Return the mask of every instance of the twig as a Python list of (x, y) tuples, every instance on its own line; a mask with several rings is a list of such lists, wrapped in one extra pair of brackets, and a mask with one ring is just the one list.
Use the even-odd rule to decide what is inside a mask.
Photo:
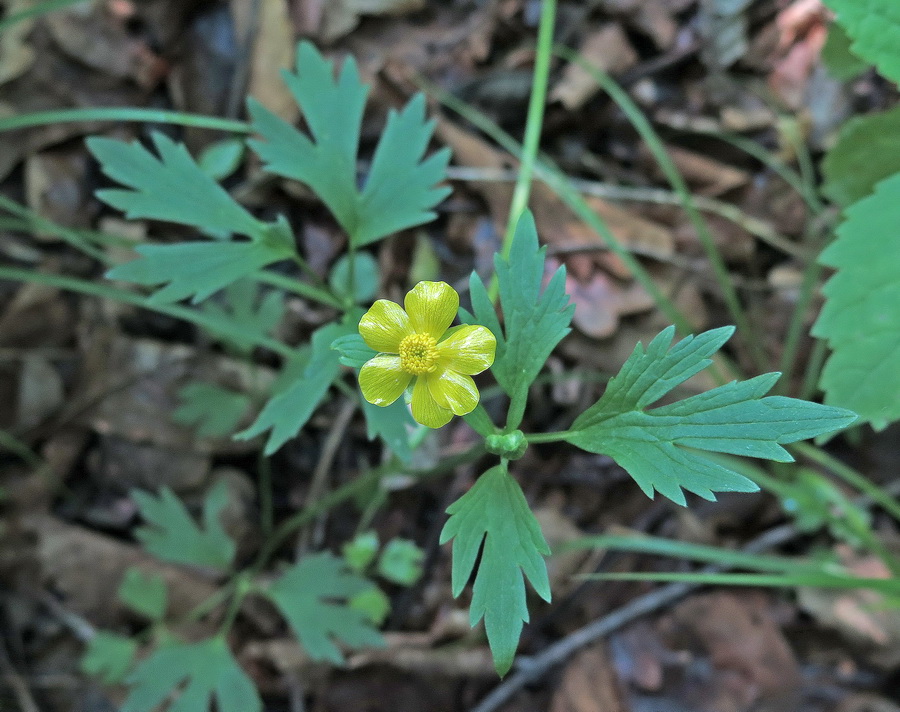
[[(622, 607), (576, 631), (550, 646), (536, 656), (519, 660), (517, 672), (505, 680), (470, 712), (493, 712), (508, 700), (519, 690), (543, 676), (552, 668), (561, 663), (581, 648), (607, 635), (638, 618), (658, 610), (706, 584), (677, 582), (670, 584), (639, 597)], [(742, 547), (742, 551), (749, 553), (758, 553), (778, 546), (797, 536), (798, 532), (792, 525), (782, 525), (763, 534)], [(705, 573), (719, 573), (733, 567), (711, 565), (700, 570)]]

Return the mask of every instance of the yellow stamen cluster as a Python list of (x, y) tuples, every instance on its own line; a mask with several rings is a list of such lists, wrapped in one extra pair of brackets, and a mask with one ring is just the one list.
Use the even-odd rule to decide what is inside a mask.
[(400, 366), (405, 372), (415, 375), (434, 372), (439, 354), (436, 339), (430, 335), (421, 333), (409, 335), (403, 338), (399, 345)]

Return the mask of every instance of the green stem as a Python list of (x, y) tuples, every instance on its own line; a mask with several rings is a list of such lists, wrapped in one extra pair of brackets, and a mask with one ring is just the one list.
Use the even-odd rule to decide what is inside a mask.
[(562, 431), (558, 432), (526, 434), (525, 436), (527, 443), (545, 443), (563, 441), (572, 434), (571, 431)]
[(245, 134), (251, 131), (250, 125), (244, 122), (183, 112), (127, 107), (114, 108), (66, 109), (30, 113), (0, 119), (0, 132), (24, 128), (58, 123), (98, 121), (142, 122), (170, 124)]
[(274, 528), (274, 511), (272, 477), (271, 464), (271, 460), (260, 452), (258, 459), (259, 485), (259, 490), (261, 517), (261, 530), (264, 537), (269, 536)]
[(874, 502), (881, 506), (900, 523), (900, 505), (895, 498), (873, 483), (865, 476), (822, 450), (806, 443), (795, 443), (789, 447), (802, 456), (821, 465), (848, 484), (869, 497)]
[(551, 58), (552, 54), (556, 11), (556, 0), (542, 0), (535, 63), (520, 162), (519, 174), (513, 192), (506, 231), (500, 252), (504, 257), (508, 257), (518, 220), (527, 208), (533, 174), (539, 147), (545, 108)]
[(7, 16), (0, 22), (0, 34), (16, 24), (25, 20), (42, 16), (49, 13), (78, 3), (87, 2), (87, 0), (48, 0), (46, 1)]
[(692, 195), (683, 177), (672, 159), (668, 154), (662, 141), (644, 114), (627, 93), (606, 73), (592, 65), (575, 52), (566, 47), (558, 46), (555, 50), (557, 55), (581, 67), (600, 85), (626, 115), (653, 154), (671, 186), (678, 195), (703, 247), (718, 282), (727, 307), (759, 371), (767, 370), (767, 358), (761, 346), (761, 341), (742, 306), (726, 265), (706, 222), (697, 208)]
[(343, 310), (343, 305), (340, 300), (326, 290), (270, 270), (262, 270), (252, 275), (255, 280), (281, 289), (295, 293), (308, 299), (339, 310)]
[(792, 378), (801, 340), (806, 331), (806, 320), (809, 308), (823, 269), (815, 260), (811, 260), (806, 266), (797, 302), (792, 313), (779, 366), (782, 376), (778, 384), (776, 392), (784, 394), (790, 392)]
[(816, 339), (813, 345), (812, 351), (808, 360), (803, 382), (800, 393), (800, 398), (808, 401), (817, 390), (821, 372), (828, 352), (826, 340)]
[(0, 208), (21, 219), (23, 224), (21, 228), (15, 228), (32, 234), (36, 229), (56, 237), (104, 264), (110, 264), (110, 259), (105, 253), (89, 243), (82, 234), (77, 231), (58, 224), (45, 218), (39, 214), (5, 196), (0, 195)]
[(118, 301), (188, 321), (213, 332), (228, 333), (270, 350), (286, 358), (293, 358), (296, 354), (294, 348), (282, 342), (250, 330), (244, 329), (230, 320), (224, 320), (197, 310), (174, 304), (158, 303), (140, 295), (128, 291), (75, 278), (52, 274), (42, 273), (18, 268), (0, 267), (0, 279), (42, 284), (70, 291)]

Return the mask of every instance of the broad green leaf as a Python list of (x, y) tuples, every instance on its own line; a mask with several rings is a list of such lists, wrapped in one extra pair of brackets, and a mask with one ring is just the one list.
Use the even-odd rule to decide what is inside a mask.
[(679, 504), (686, 504), (682, 489), (714, 501), (714, 492), (728, 491), (747, 492), (759, 489), (752, 481), (703, 455), (702, 451), (732, 454), (786, 462), (794, 459), (781, 445), (839, 430), (857, 419), (853, 412), (781, 396), (764, 397), (781, 375), (773, 372), (741, 382), (733, 382), (671, 404), (647, 411), (647, 407), (710, 364), (710, 357), (733, 334), (733, 327), (725, 327), (686, 337), (669, 350), (675, 331), (671, 326), (655, 337), (646, 350), (639, 342), (617, 376), (611, 379), (601, 399), (576, 419), (565, 440), (590, 452), (608, 455), (624, 468), (650, 498), (655, 490)]
[(215, 338), (239, 354), (250, 354), (257, 343), (246, 335), (268, 335), (280, 322), (284, 313), (284, 295), (277, 290), (263, 290), (259, 284), (250, 279), (241, 279), (225, 287), (220, 299), (216, 298), (204, 302), (202, 310), (226, 323), (233, 322), (241, 327), (241, 335), (237, 335), (232, 331), (217, 331), (211, 332)]
[(236, 550), (236, 544), (225, 531), (218, 517), (228, 503), (229, 497), (227, 485), (221, 481), (208, 492), (204, 501), (201, 527), (196, 524), (179, 498), (167, 487), (163, 488), (158, 497), (146, 492), (134, 490), (131, 494), (148, 526), (138, 528), (135, 532), (136, 537), (150, 553), (165, 561), (209, 567), (224, 570), (230, 566)]
[(241, 139), (234, 138), (218, 141), (206, 147), (200, 155), (199, 164), (201, 170), (215, 180), (222, 180), (235, 172), (240, 165), (245, 153), (246, 143)]
[(529, 618), (523, 574), (542, 598), (549, 602), (551, 597), (550, 585), (543, 556), (550, 554), (550, 550), (518, 484), (510, 475), (504, 463), (491, 469), (480, 477), (469, 491), (447, 509), (450, 516), (440, 535), (441, 545), (453, 539), (452, 562), (452, 589), (454, 598), (461, 593), (471, 575), (480, 550), (481, 559), (474, 585), (469, 620), (473, 626), (483, 618), (496, 669), (503, 676), (511, 667), (523, 625)]
[(160, 574), (144, 574), (139, 568), (131, 567), (126, 570), (118, 591), (118, 596), (121, 601), (132, 610), (152, 620), (160, 620), (164, 617), (167, 605), (167, 591), (165, 581)]
[(434, 218), (433, 207), (449, 193), (448, 189), (435, 187), (444, 177), (450, 154), (443, 150), (423, 160), (434, 124), (425, 121), (423, 96), (416, 97), (399, 113), (391, 112), (376, 151), (365, 187), (361, 193), (357, 189), (357, 157), (363, 111), (368, 90), (360, 81), (355, 61), (349, 57), (335, 79), (333, 66), (308, 42), (300, 42), (297, 53), (297, 73), (282, 73), (300, 108), (309, 131), (309, 136), (290, 125), (251, 98), (248, 104), (254, 130), (263, 140), (250, 140), (250, 146), (265, 162), (267, 170), (306, 183), (330, 209), (356, 246), (368, 244), (396, 231), (429, 221)]
[(350, 569), (357, 573), (363, 573), (375, 559), (380, 547), (380, 542), (377, 534), (373, 531), (367, 531), (359, 534), (352, 540), (344, 545), (341, 552), (345, 562)]
[(879, 184), (873, 195), (849, 207), (837, 232), (837, 239), (826, 248), (820, 257), (820, 263), (838, 269), (824, 287), (826, 301), (812, 331), (816, 337), (827, 340), (832, 350), (822, 373), (820, 385), (826, 394), (826, 403), (851, 409), (878, 430), (900, 418), (900, 273), (900, 172)]
[(387, 543), (382, 552), (378, 562), (378, 573), (385, 579), (402, 586), (411, 586), (420, 578), (425, 554), (423, 550), (410, 540), (399, 538), (394, 538)]
[(120, 712), (154, 712), (175, 692), (177, 697), (165, 708), (170, 712), (209, 712), (214, 701), (217, 712), (262, 712), (262, 702), (252, 681), (234, 659), (223, 637), (217, 637), (198, 643), (165, 645), (139, 664), (127, 681), (131, 688)]
[(345, 255), (337, 260), (331, 270), (329, 277), (329, 284), (333, 292), (338, 296), (349, 296), (357, 303), (362, 303), (371, 300), (376, 294), (380, 280), (378, 264), (370, 253), (364, 252), (355, 253), (353, 264), (353, 294), (351, 294), (351, 262), (350, 255)]
[(305, 556), (290, 568), (267, 589), (266, 594), (276, 605), (290, 625), (303, 647), (314, 660), (325, 660), (339, 665), (345, 661), (335, 642), (339, 641), (352, 648), (384, 646), (383, 638), (369, 623), (366, 614), (349, 606), (349, 599), (373, 587), (371, 582), (351, 572), (343, 561), (327, 552)]
[(88, 138), (86, 142), (88, 148), (101, 164), (101, 169), (111, 179), (126, 186), (132, 190), (108, 189), (98, 191), (97, 197), (111, 206), (124, 212), (127, 218), (145, 218), (178, 223), (225, 236), (236, 233), (252, 237), (260, 237), (266, 225), (255, 218), (235, 201), (225, 190), (196, 163), (182, 144), (176, 143), (161, 133), (153, 133), (153, 142), (159, 159), (137, 142), (130, 143), (99, 137)]
[(250, 241), (234, 242), (211, 241), (203, 242), (186, 242), (169, 245), (141, 245), (135, 248), (140, 258), (117, 266), (106, 273), (108, 278), (149, 286), (166, 285), (153, 294), (152, 299), (158, 302), (175, 302), (189, 297), (196, 304), (235, 281), (257, 271), (268, 264), (289, 258), (293, 253), (292, 240), (289, 227), (282, 221), (266, 226), (259, 236)]
[(364, 614), (367, 620), (371, 622), (374, 626), (381, 626), (386, 619), (391, 609), (390, 601), (386, 594), (380, 589), (375, 586), (354, 595), (349, 601), (348, 605), (354, 610), (358, 611)]
[(181, 389), (178, 394), (181, 404), (172, 415), (173, 421), (185, 425), (196, 425), (198, 434), (202, 437), (220, 437), (232, 434), (251, 405), (251, 399), (248, 395), (230, 390), (213, 383), (201, 382), (193, 382)]
[(131, 669), (138, 647), (137, 642), (131, 638), (105, 631), (98, 631), (89, 642), (80, 663), (81, 670), (87, 674), (94, 676), (107, 684), (116, 684), (122, 681)]
[(900, 82), (900, 53), (897, 48), (900, 47), (900, 4), (895, 0), (825, 0), (825, 4), (837, 13), (837, 20), (845, 29), (853, 42), (851, 49), (858, 56), (874, 64), (883, 76), (896, 82)]
[(340, 353), (339, 361), (342, 365), (357, 369), (362, 367), (366, 362), (377, 355), (377, 352), (367, 345), (358, 331), (336, 338), (331, 347)]
[(878, 182), (900, 171), (900, 151), (896, 150), (900, 142), (900, 106), (887, 111), (850, 118), (842, 126), (836, 143), (827, 153), (822, 163), (822, 169), (825, 181), (823, 191), (830, 199), (845, 207), (871, 194)]
[(473, 273), (470, 282), (473, 314), (462, 312), (464, 321), (483, 325), (492, 331), (497, 339), (497, 349), (492, 371), (500, 385), (512, 397), (508, 426), (515, 429), (521, 421), (528, 390), (554, 348), (568, 332), (574, 309), (565, 291), (565, 268), (560, 267), (542, 291), (546, 249), (539, 246), (534, 217), (527, 211), (518, 222), (508, 258), (495, 255), (495, 267), (504, 322), (502, 330), (482, 279)]
[(867, 70), (871, 65), (856, 55), (851, 50), (851, 40), (842, 26), (834, 21), (829, 27), (826, 41), (821, 53), (821, 59), (829, 74), (840, 81), (847, 81), (858, 76)]
[(253, 424), (249, 428), (234, 436), (240, 439), (249, 439), (266, 431), (272, 430), (264, 449), (264, 455), (271, 455), (290, 439), (294, 437), (306, 423), (325, 396), (329, 388), (340, 372), (340, 354), (331, 348), (332, 341), (352, 331), (348, 323), (329, 324), (319, 329), (313, 334), (311, 342), (312, 353), (300, 377), (268, 401)]

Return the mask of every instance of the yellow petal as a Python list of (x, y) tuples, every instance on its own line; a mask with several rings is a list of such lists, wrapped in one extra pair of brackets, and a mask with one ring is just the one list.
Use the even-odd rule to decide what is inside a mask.
[(495, 357), (496, 345), (496, 339), (492, 332), (482, 325), (468, 325), (460, 327), (438, 345), (440, 366), (467, 375), (474, 375), (482, 372), (492, 365)]
[(361, 319), (359, 325), (359, 332), (368, 346), (379, 352), (398, 353), (400, 341), (406, 336), (413, 333), (409, 317), (400, 305), (384, 299), (376, 301)]
[(476, 385), (470, 376), (451, 370), (439, 370), (424, 377), (427, 383), (430, 393), (438, 405), (449, 410), (456, 415), (464, 415), (472, 411), (479, 402), (479, 393)]
[(437, 282), (421, 281), (405, 297), (405, 307), (415, 332), (429, 334), (437, 340), (441, 338), (456, 316), (459, 306), (459, 295), (451, 286), (444, 282)]
[(413, 418), (421, 424), (431, 428), (440, 428), (451, 420), (453, 413), (449, 410), (440, 406), (435, 400), (429, 390), (425, 378), (420, 376), (416, 381), (412, 395), (411, 407)]
[(380, 354), (364, 364), (359, 373), (359, 382), (364, 398), (369, 402), (379, 406), (387, 406), (394, 402), (404, 392), (413, 376), (401, 369), (399, 356)]

